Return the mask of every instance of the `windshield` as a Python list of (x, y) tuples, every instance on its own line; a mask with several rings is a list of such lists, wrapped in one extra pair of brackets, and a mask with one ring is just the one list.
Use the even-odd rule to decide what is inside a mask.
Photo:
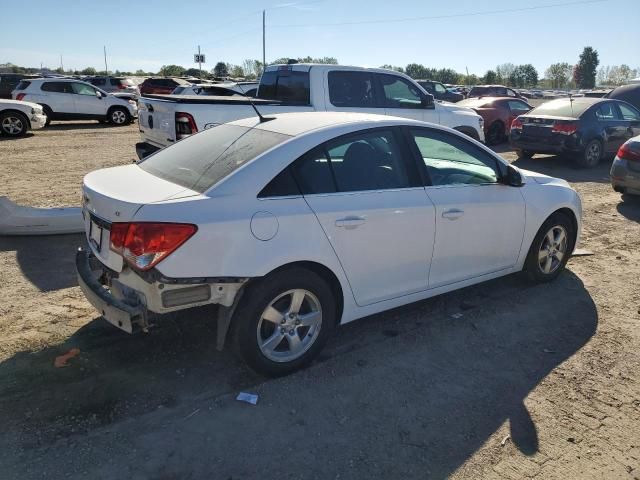
[(563, 117), (577, 118), (593, 104), (589, 103), (566, 99), (560, 99), (547, 102), (528, 113), (533, 116), (540, 115)]
[(202, 193), (246, 163), (275, 146), (291, 138), (290, 136), (259, 129), (223, 124), (204, 131), (177, 143), (160, 151), (139, 163), (140, 168), (154, 175), (187, 188)]

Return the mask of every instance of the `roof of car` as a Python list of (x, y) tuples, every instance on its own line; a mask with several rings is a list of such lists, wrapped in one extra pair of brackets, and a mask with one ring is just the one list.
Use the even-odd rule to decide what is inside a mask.
[(299, 112), (270, 115), (264, 117), (274, 119), (260, 123), (256, 117), (248, 118), (231, 122), (232, 125), (256, 128), (292, 136), (297, 136), (315, 130), (331, 127), (339, 127), (353, 123), (373, 123), (379, 126), (389, 126), (401, 124), (407, 124), (424, 125), (424, 122), (403, 118), (374, 114), (335, 112)]

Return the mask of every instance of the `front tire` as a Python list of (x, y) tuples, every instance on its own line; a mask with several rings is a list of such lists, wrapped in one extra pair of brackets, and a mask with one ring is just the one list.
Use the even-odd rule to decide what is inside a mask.
[(329, 285), (319, 276), (313, 272), (299, 267), (295, 267), (277, 272), (266, 277), (249, 287), (234, 315), (232, 324), (235, 348), (247, 365), (258, 373), (269, 376), (280, 376), (289, 374), (309, 364), (319, 353), (332, 333), (336, 323), (336, 300)]
[(0, 115), (0, 130), (6, 135), (12, 137), (19, 137), (25, 135), (29, 127), (29, 125), (27, 117), (20, 113), (16, 112), (5, 112)]
[(531, 159), (535, 153), (536, 152), (534, 152), (527, 150), (523, 150), (520, 149), (516, 150), (516, 155), (521, 159)]
[(553, 281), (564, 269), (573, 249), (575, 240), (575, 233), (573, 225), (569, 217), (565, 214), (558, 212), (549, 217), (540, 228), (533, 241), (526, 260), (524, 270), (532, 281), (540, 283)]
[(122, 126), (130, 123), (130, 115), (126, 108), (120, 107), (115, 107), (109, 111), (108, 117), (108, 121), (112, 124), (118, 126)]

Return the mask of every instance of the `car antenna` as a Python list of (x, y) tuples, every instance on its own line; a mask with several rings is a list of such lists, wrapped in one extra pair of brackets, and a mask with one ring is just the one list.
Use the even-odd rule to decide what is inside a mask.
[(574, 100), (572, 95), (569, 91), (568, 97), (569, 97), (571, 112), (572, 110), (572, 117), (574, 116), (573, 107), (573, 102)]
[(238, 86), (242, 91), (242, 92), (247, 99), (259, 118), (259, 123), (263, 123), (275, 119), (275, 117), (264, 117), (259, 111), (256, 106), (253, 102), (251, 97), (250, 96), (245, 94), (244, 90), (240, 84), (238, 84)]

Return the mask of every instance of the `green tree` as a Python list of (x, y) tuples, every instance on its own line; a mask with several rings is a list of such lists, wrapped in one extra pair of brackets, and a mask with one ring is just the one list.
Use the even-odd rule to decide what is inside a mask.
[(411, 63), (413, 64), (408, 64), (405, 68), (405, 73), (412, 78), (417, 79), (428, 79), (429, 76), (427, 70), (423, 65), (415, 63)]
[(578, 68), (580, 75), (580, 83), (576, 85), (582, 89), (595, 88), (597, 68), (599, 64), (598, 52), (588, 45), (579, 56)]
[(159, 75), (164, 76), (173, 77), (177, 77), (184, 76), (186, 70), (184, 67), (177, 65), (163, 65), (159, 71)]
[(485, 74), (482, 80), (483, 84), (496, 84), (498, 81), (498, 77), (497, 73), (493, 70), (488, 70)]
[(573, 66), (565, 62), (560, 63), (551, 64), (545, 72), (545, 76), (551, 83), (551, 88), (562, 88), (566, 87), (571, 76), (573, 72)]
[(515, 65), (511, 63), (505, 63), (497, 66), (496, 69), (497, 79), (497, 83), (505, 83), (508, 85), (510, 84), (509, 81), (512, 76), (513, 72), (515, 69)]
[(82, 75), (96, 75), (97, 72), (95, 68), (91, 67), (84, 68), (81, 72)]
[(390, 65), (391, 64), (386, 64), (379, 67), (380, 68), (395, 71), (399, 72), (404, 73), (404, 69), (402, 67)]
[(232, 65), (232, 67), (230, 70), (230, 76), (236, 78), (245, 77), (245, 74), (243, 69), (242, 66), (238, 65)]
[(223, 62), (218, 62), (215, 66), (212, 72), (215, 77), (228, 77), (229, 73), (227, 68), (227, 64)]
[[(184, 73), (185, 77), (186, 76), (200, 77), (200, 69), (198, 68), (188, 68)], [(206, 74), (206, 69), (205, 72), (203, 74), (204, 77)]]

